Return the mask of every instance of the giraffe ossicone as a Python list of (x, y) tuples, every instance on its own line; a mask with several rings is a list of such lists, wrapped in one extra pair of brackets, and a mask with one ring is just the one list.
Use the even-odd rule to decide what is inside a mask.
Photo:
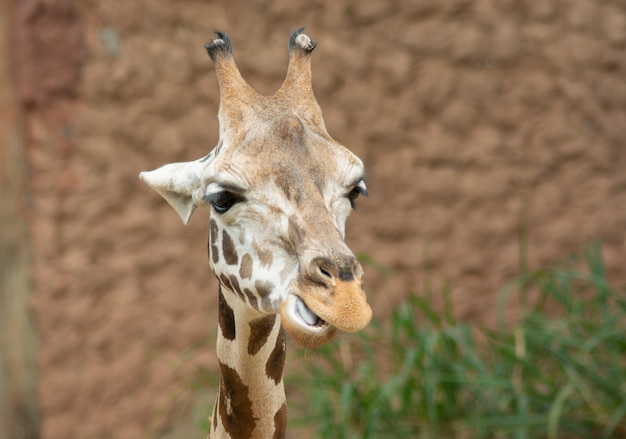
[(286, 79), (273, 96), (262, 96), (252, 89), (241, 76), (234, 60), (230, 38), (223, 32), (204, 46), (215, 65), (220, 92), (218, 144), (209, 154), (195, 161), (169, 164), (140, 174), (140, 178), (165, 198), (186, 224), (198, 206), (211, 209), (209, 232), (209, 262), (220, 283), (217, 351), (221, 372), (219, 395), (214, 411), (211, 429), (213, 437), (284, 437), (286, 409), (282, 375), (285, 353), (285, 331), (298, 346), (313, 349), (331, 340), (338, 331), (358, 331), (369, 323), (372, 313), (364, 292), (362, 267), (344, 242), (346, 220), (358, 195), (366, 195), (363, 162), (328, 134), (311, 86), (311, 54), (316, 44), (298, 28), (289, 39), (289, 60)]

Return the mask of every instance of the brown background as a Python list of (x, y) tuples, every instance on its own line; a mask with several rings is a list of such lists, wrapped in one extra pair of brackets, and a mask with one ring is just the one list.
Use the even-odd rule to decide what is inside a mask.
[(408, 291), (430, 285), (436, 293), (449, 286), (457, 314), (464, 318), (491, 321), (498, 291), (518, 274), (521, 226), (526, 231), (529, 268), (535, 269), (559, 260), (595, 239), (600, 239), (612, 282), (625, 285), (626, 175), (626, 3), (622, 0), (549, 0), (407, 1), (351, 0), (216, 2), (195, 0), (125, 1), (24, 0), (16, 3), (16, 62), (26, 127), (34, 290), (30, 297), (39, 334), (40, 396), (44, 439), (182, 437), (177, 427), (188, 407), (208, 407), (212, 385), (206, 384), (206, 400), (199, 401), (188, 388), (197, 368), (213, 368), (216, 286), (206, 258), (207, 212), (200, 212), (185, 228), (172, 209), (137, 179), (137, 173), (168, 162), (196, 159), (210, 151), (217, 141), (217, 85), (212, 65), (202, 46), (215, 28), (229, 32), (242, 74), (260, 93), (271, 94), (280, 86), (286, 70), (288, 33), (301, 24), (318, 44), (314, 57), (314, 88), (331, 134), (366, 161), (371, 196), (361, 201), (348, 223), (347, 241), (353, 250), (370, 256), (392, 270), (391, 277), (366, 268), (369, 295), (379, 319)]

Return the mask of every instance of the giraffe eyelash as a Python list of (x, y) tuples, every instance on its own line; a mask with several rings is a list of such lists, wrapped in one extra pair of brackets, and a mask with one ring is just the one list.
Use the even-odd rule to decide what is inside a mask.
[(346, 196), (350, 202), (352, 209), (355, 209), (356, 205), (355, 206), (355, 201), (360, 195), (367, 196), (369, 195), (368, 190), (367, 192), (366, 186), (363, 180), (360, 180), (351, 190)]

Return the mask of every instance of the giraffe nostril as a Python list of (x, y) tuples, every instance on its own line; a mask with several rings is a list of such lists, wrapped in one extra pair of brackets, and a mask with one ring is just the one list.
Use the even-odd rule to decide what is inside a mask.
[(320, 274), (324, 277), (329, 278), (327, 279), (332, 279), (333, 277), (331, 273), (326, 270), (322, 267), (320, 266), (318, 269)]
[(332, 286), (335, 283), (336, 273), (332, 264), (328, 258), (322, 257), (318, 257), (312, 260), (307, 271), (307, 277), (312, 281), (318, 284), (328, 287)]
[(334, 259), (319, 256), (313, 259), (310, 264), (305, 274), (307, 278), (315, 283), (331, 288), (335, 287), (338, 282), (352, 282), (354, 281), (362, 283), (363, 275), (362, 269), (355, 257), (335, 257)]

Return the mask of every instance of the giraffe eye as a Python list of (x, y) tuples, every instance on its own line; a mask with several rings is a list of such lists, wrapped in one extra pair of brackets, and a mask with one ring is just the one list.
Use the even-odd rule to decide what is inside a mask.
[(218, 214), (222, 214), (226, 212), (234, 205), (239, 202), (243, 201), (243, 198), (239, 196), (228, 191), (224, 190), (216, 193), (205, 195), (203, 198), (203, 200), (211, 204), (214, 209)]
[(366, 188), (365, 184), (362, 179), (358, 184), (353, 187), (351, 191), (347, 194), (347, 198), (349, 199), (351, 206), (354, 210), (355, 206), (355, 201), (360, 195), (367, 196), (369, 195)]

